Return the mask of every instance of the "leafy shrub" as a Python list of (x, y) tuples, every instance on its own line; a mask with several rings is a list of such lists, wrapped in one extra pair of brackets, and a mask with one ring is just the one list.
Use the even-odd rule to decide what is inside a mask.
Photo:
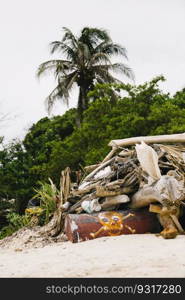
[(40, 188), (34, 190), (36, 193), (34, 197), (31, 199), (35, 199), (36, 198), (40, 200), (40, 207), (43, 211), (42, 215), (41, 216), (42, 222), (41, 220), (42, 225), (48, 223), (53, 214), (56, 209), (57, 198), (59, 194), (59, 192), (55, 185), (53, 183), (51, 179), (49, 179), (50, 183), (51, 184), (44, 182), (39, 182), (40, 186)]
[(22, 216), (18, 214), (13, 212), (7, 214), (7, 219), (9, 223), (9, 225), (2, 228), (2, 230), (0, 232), (0, 239), (2, 239), (13, 234), (15, 232), (21, 228), (29, 225), (31, 218), (27, 215), (22, 215)]

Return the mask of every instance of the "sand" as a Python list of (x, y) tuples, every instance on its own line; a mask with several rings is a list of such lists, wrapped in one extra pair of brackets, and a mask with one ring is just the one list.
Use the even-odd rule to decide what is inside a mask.
[(84, 242), (74, 244), (70, 242), (59, 242), (50, 244), (43, 247), (35, 248), (15, 248), (7, 249), (0, 247), (0, 277), (7, 277), (11, 278), (16, 277), (28, 278), (41, 277), (78, 277), (82, 278), (95, 277), (123, 277), (121, 278), (134, 277), (185, 277), (185, 257), (184, 253), (185, 245), (185, 235), (178, 236), (174, 239), (166, 240), (161, 237), (157, 237), (153, 234), (140, 234), (136, 235), (124, 235), (116, 237), (104, 237)]

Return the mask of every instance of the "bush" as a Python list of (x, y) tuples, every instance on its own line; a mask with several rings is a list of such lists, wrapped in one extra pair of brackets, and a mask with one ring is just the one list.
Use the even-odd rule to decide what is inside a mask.
[(0, 232), (0, 239), (2, 239), (13, 234), (15, 232), (21, 228), (29, 225), (31, 219), (29, 215), (24, 215), (22, 216), (16, 213), (8, 213), (7, 215), (7, 219), (9, 223), (9, 225), (2, 228), (2, 230)]
[(31, 199), (35, 199), (35, 198), (40, 200), (40, 207), (43, 211), (40, 219), (42, 225), (45, 224), (47, 224), (53, 215), (53, 214), (56, 209), (57, 198), (59, 194), (59, 192), (56, 187), (51, 180), (50, 178), (50, 184), (48, 183), (43, 182), (39, 182), (40, 184), (40, 188), (34, 190), (36, 193), (34, 197)]

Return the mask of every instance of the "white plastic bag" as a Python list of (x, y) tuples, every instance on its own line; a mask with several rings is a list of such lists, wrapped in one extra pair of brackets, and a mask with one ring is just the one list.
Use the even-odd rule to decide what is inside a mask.
[(95, 198), (97, 199), (94, 199), (91, 201), (84, 200), (81, 204), (81, 206), (85, 212), (89, 213), (90, 214), (94, 212), (100, 211), (101, 210), (101, 206), (98, 201), (99, 199), (100, 198)]
[(142, 140), (141, 144), (136, 144), (135, 149), (136, 149), (137, 157), (140, 163), (143, 170), (151, 177), (155, 180), (159, 180), (161, 177), (161, 173), (158, 164), (158, 158), (157, 154), (154, 149), (150, 146), (146, 145)]
[(111, 174), (111, 168), (112, 167), (108, 166), (98, 172), (94, 177), (94, 179), (100, 179), (106, 177)]
[(165, 175), (163, 176), (162, 176), (160, 180), (155, 184), (154, 189), (160, 194), (161, 200), (162, 205), (164, 201), (164, 205), (167, 200), (167, 204), (173, 204), (173, 202), (178, 201), (180, 201), (184, 199), (185, 192), (184, 185), (183, 181), (179, 181), (174, 178), (173, 176)]

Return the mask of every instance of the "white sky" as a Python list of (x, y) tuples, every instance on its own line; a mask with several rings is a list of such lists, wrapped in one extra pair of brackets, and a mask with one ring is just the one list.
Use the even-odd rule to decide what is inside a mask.
[[(161, 85), (162, 90), (173, 93), (185, 87), (185, 0), (69, 0), (0, 0), (0, 81), (1, 85), (0, 92), (0, 112), (5, 113), (9, 112), (12, 119), (0, 127), (0, 135), (4, 135), (7, 140), (18, 137), (22, 138), (30, 126), (41, 118), (47, 115), (44, 104), (44, 99), (55, 86), (52, 76), (47, 76), (39, 81), (36, 77), (36, 70), (40, 63), (53, 58), (49, 53), (49, 43), (62, 37), (62, 27), (69, 27), (76, 35), (85, 26), (104, 28), (108, 30), (114, 42), (118, 43), (126, 47), (129, 59), (128, 64), (134, 71), (136, 78), (136, 85), (150, 80), (155, 76), (162, 74), (166, 77), (167, 81)], [(63, 114), (67, 108), (62, 104), (56, 106), (52, 114)], [(75, 93), (72, 98), (75, 106)]]

